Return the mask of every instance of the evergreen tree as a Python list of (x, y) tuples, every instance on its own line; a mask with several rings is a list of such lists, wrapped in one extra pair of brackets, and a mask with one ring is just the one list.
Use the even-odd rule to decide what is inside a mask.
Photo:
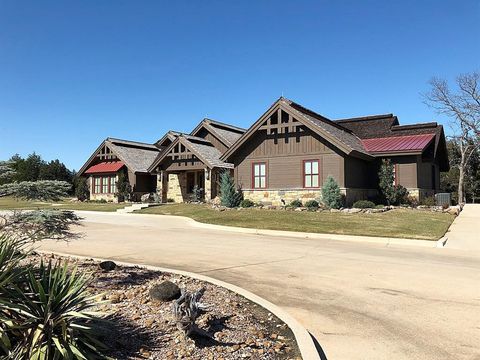
[(342, 197), (339, 186), (335, 179), (331, 176), (328, 176), (322, 188), (322, 202), (328, 207), (333, 209), (337, 209), (341, 208), (343, 204)]
[(119, 201), (129, 201), (131, 198), (132, 192), (132, 188), (129, 182), (128, 177), (124, 172), (120, 172), (118, 176), (117, 185), (117, 196)]
[(379, 176), (379, 186), (382, 197), (384, 198), (388, 205), (394, 204), (396, 201), (395, 189), (394, 184), (395, 180), (394, 175), (394, 167), (390, 160), (391, 159), (382, 159), (382, 163), (378, 174)]
[(74, 182), (75, 192), (75, 196), (76, 196), (78, 200), (83, 201), (88, 200), (90, 195), (90, 192), (87, 180), (85, 177), (80, 177), (76, 176)]
[(221, 205), (231, 208), (239, 206), (243, 198), (243, 193), (235, 188), (234, 180), (230, 174), (231, 173), (227, 170), (221, 174), (220, 179), (220, 193)]

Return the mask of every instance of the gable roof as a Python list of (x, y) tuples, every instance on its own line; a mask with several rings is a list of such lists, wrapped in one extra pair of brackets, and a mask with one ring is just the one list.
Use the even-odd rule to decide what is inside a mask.
[(176, 137), (180, 135), (181, 133), (182, 132), (172, 131), (174, 130), (170, 130), (166, 133), (165, 133), (163, 137), (157, 140), (154, 144), (156, 147), (160, 147), (164, 145), (161, 144), (164, 144), (166, 140), (174, 141)]
[(226, 160), (259, 129), (266, 120), (273, 112), (276, 109), (280, 108), (284, 111), (291, 114), (294, 118), (313, 131), (324, 138), (345, 153), (349, 155), (370, 159), (371, 157), (365, 150), (359, 138), (349, 130), (319, 114), (312, 111), (284, 97), (280, 97), (233, 145), (222, 157), (222, 160)]
[(144, 173), (148, 172), (148, 168), (155, 159), (159, 152), (159, 149), (154, 145), (145, 143), (112, 138), (106, 138), (99, 146), (79, 171), (79, 175), (83, 174), (88, 167), (95, 158), (99, 151), (106, 145), (113, 153), (116, 156), (125, 164), (129, 170), (135, 173), (139, 172)]
[(237, 140), (241, 137), (246, 130), (242, 128), (231, 125), (207, 118), (204, 118), (192, 131), (189, 135), (195, 135), (199, 133), (202, 128), (206, 129), (206, 130), (214, 135), (218, 139), (226, 146), (229, 147)]
[(158, 156), (148, 169), (151, 173), (163, 161), (174, 147), (179, 143), (185, 146), (189, 150), (202, 162), (211, 169), (216, 167), (223, 168), (233, 168), (233, 164), (227, 163), (221, 160), (220, 159), (222, 153), (207, 140), (203, 138), (197, 137), (191, 135), (181, 134)]

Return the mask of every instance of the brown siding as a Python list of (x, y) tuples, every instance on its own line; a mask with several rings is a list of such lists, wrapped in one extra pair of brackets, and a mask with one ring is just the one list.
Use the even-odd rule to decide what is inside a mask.
[(369, 171), (371, 167), (370, 163), (363, 160), (351, 157), (345, 157), (345, 188), (359, 188), (361, 189), (376, 188), (375, 182), (369, 180)]
[(336, 179), (340, 186), (344, 187), (344, 158), (334, 150), (322, 138), (306, 129), (305, 134), (299, 137), (293, 136), (286, 139), (285, 135), (273, 136), (267, 136), (265, 131), (261, 131), (239, 150), (237, 157), (232, 161), (236, 164), (235, 177), (237, 182), (243, 189), (250, 189), (252, 185), (252, 162), (267, 162), (267, 188), (272, 189), (282, 189), (303, 188), (303, 161), (318, 159), (320, 163), (320, 172), (323, 182), (330, 174)]
[(211, 134), (211, 133), (204, 129), (203, 129), (195, 136), (201, 137), (211, 142), (212, 145), (216, 148), (223, 154), (228, 148), (217, 138)]

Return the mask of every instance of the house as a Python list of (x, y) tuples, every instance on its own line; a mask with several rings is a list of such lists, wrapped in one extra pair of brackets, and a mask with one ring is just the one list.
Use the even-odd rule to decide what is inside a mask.
[(156, 182), (156, 176), (148, 172), (148, 168), (152, 163), (161, 151), (161, 147), (155, 145), (112, 138), (106, 138), (99, 146), (79, 171), (79, 175), (87, 177), (90, 190), (90, 199), (95, 200), (118, 201), (117, 192), (117, 184), (119, 177), (123, 175), (129, 182), (133, 192), (132, 196), (133, 200), (138, 201), (143, 194), (154, 191)]
[[(163, 202), (170, 200), (177, 202), (189, 201), (194, 190), (202, 189), (204, 200), (209, 201), (219, 195), (219, 174), (227, 170), (233, 174), (237, 186), (241, 188), (245, 197), (254, 201), (277, 205), (297, 199), (303, 200), (321, 198), (321, 187), (328, 176), (335, 177), (348, 205), (359, 199), (374, 198), (378, 193), (378, 172), (382, 159), (387, 158), (394, 164), (395, 184), (402, 185), (407, 188), (411, 197), (420, 198), (433, 195), (439, 188), (440, 171), (448, 171), (449, 167), (443, 127), (435, 122), (400, 126), (397, 116), (390, 114), (331, 120), (288, 99), (281, 97), (271, 105), (265, 113), (246, 130), (235, 126), (209, 119), (203, 119), (190, 134), (170, 131), (152, 145), (109, 139), (100, 146), (81, 170), (81, 174), (90, 177), (92, 197), (114, 199), (110, 192), (106, 196), (98, 194), (97, 189), (111, 191), (115, 189), (103, 185), (105, 176), (118, 172), (118, 166), (125, 166), (137, 194), (156, 191)], [(127, 158), (126, 152), (138, 150), (142, 148), (144, 157), (135, 154)], [(120, 152), (109, 144), (122, 147)]]

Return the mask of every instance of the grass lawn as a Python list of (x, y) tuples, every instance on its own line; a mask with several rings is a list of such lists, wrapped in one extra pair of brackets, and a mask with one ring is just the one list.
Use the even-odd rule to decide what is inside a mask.
[(60, 201), (55, 203), (34, 201), (17, 200), (11, 197), (0, 197), (0, 210), (12, 210), (17, 209), (22, 210), (45, 209), (55, 209), (78, 210), (101, 211), (113, 212), (120, 208), (127, 206), (125, 204), (105, 203), (93, 203), (87, 202), (83, 203), (79, 202), (72, 202), (68, 200)]
[(272, 210), (246, 209), (217, 212), (206, 205), (178, 204), (168, 204), (141, 210), (140, 213), (185, 216), (204, 223), (251, 228), (324, 233), (407, 238), (430, 240), (437, 240), (443, 236), (455, 217), (451, 214), (405, 209), (396, 209), (384, 213), (370, 214), (356, 214), (321, 212), (299, 212)]

